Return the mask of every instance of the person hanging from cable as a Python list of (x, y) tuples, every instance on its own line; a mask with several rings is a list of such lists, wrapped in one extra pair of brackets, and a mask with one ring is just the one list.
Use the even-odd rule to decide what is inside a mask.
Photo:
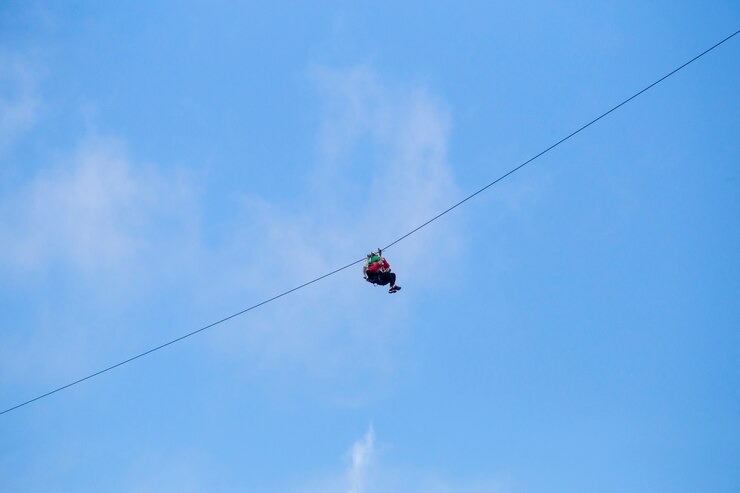
[(363, 274), (365, 279), (373, 284), (384, 286), (390, 284), (389, 293), (395, 293), (402, 288), (396, 284), (396, 274), (391, 271), (391, 267), (387, 260), (383, 256), (380, 248), (378, 251), (369, 253), (363, 268)]

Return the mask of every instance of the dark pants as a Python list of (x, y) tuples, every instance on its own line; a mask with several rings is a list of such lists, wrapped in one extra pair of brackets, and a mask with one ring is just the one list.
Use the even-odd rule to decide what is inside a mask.
[(384, 286), (388, 284), (395, 285), (396, 279), (396, 274), (392, 272), (387, 272), (383, 273), (377, 272), (379, 273), (368, 273), (369, 279), (375, 284)]

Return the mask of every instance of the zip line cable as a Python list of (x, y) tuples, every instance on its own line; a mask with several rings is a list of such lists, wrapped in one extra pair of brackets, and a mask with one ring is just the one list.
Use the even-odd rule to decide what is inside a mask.
[(388, 248), (401, 241), (471, 199), (540, 157), (587, 128), (631, 101), (650, 89), (708, 53), (718, 47), (738, 34), (740, 29), (673, 70), (654, 82), (597, 117), (561, 139), (552, 145), (483, 187), (475, 192), (471, 194), (416, 228), (397, 239), (384, 248)]
[[(631, 101), (650, 89), (726, 42), (740, 33), (739, 29), (715, 44), (631, 96), (532, 157), (430, 219), (387, 245), (383, 250), (390, 248), (468, 201), (524, 167)], [(246, 313), (349, 268), (365, 260), (361, 258), (325, 274), (226, 317), (164, 343), (67, 384), (1, 411), (0, 415), (10, 412), (112, 370), (190, 337)]]

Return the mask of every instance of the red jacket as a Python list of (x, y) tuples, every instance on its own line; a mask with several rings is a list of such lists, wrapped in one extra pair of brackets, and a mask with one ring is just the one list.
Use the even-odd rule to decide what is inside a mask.
[(368, 272), (388, 272), (390, 269), (390, 265), (385, 258), (381, 258), (381, 260), (373, 263), (368, 266), (367, 269)]

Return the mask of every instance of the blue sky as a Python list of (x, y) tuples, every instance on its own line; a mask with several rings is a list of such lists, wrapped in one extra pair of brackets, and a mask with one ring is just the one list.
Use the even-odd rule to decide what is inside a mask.
[[(4, 491), (438, 493), (737, 491), (740, 486), (740, 136), (740, 39), (733, 40), (493, 188), (386, 252), (404, 290), (394, 296), (364, 283), (358, 266), (140, 360), (0, 417), (0, 479)], [(313, 3), (278, 7), (269, 2), (135, 2), (126, 6), (105, 2), (9, 2), (0, 5), (0, 406), (4, 409), (254, 304), (347, 263), (393, 240), (520, 163), (739, 28), (740, 8), (736, 2), (495, 2)]]

